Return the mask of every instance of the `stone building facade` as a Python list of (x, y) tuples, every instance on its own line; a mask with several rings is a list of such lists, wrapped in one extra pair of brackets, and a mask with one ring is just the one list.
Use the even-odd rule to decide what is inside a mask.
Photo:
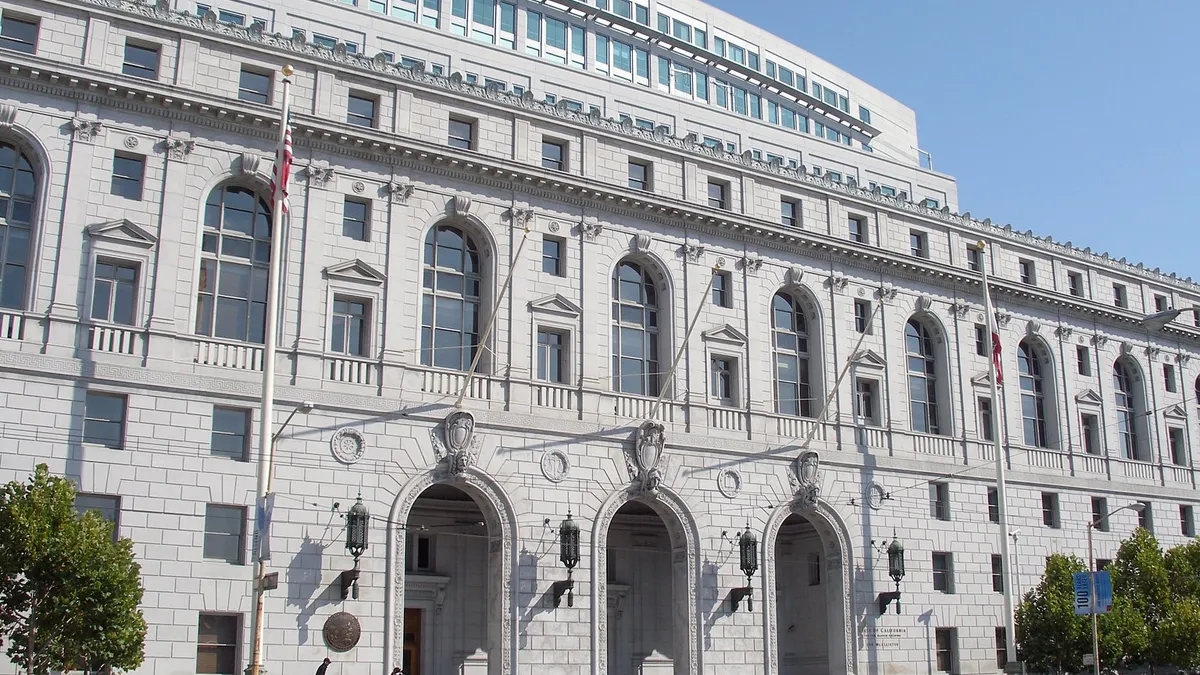
[[(331, 657), (330, 674), (373, 672), (531, 674), (996, 672), (1002, 618), (991, 433), (1000, 433), (1008, 457), (1017, 593), (1034, 584), (1050, 551), (1079, 552), (1092, 515), (1144, 500), (1145, 513), (1121, 512), (1097, 536), (1097, 556), (1107, 558), (1140, 521), (1170, 545), (1194, 536), (1198, 326), (1189, 315), (1152, 334), (1139, 323), (1146, 312), (1200, 304), (1200, 287), (1188, 280), (959, 213), (954, 179), (921, 167), (913, 111), (813, 56), (698, 2), (446, 1), (135, 3), (124, 0), (1, 0), (0, 5), (0, 378), (0, 479), (22, 479), (40, 462), (78, 482), (81, 508), (101, 509), (133, 543), (145, 577), (146, 673), (239, 672), (249, 660), (250, 540), (270, 214), (267, 188), (278, 131), (282, 65), (291, 64), (296, 168), (285, 225), (271, 569), (280, 575), (266, 602), (265, 663), (270, 672), (302, 672)], [(982, 239), (993, 278), (1006, 377), (996, 406), (989, 398), (980, 276), (969, 249)], [(373, 515), (357, 596), (343, 599), (344, 514), (359, 496)], [(558, 525), (570, 515), (583, 531), (571, 598), (554, 599), (568, 572), (559, 561)], [(879, 614), (878, 594), (892, 590), (884, 547), (895, 538), (907, 547), (900, 613)], [(323, 629), (338, 612), (354, 616), (361, 632), (349, 650)], [(738, 564), (744, 531), (757, 537), (760, 565), (748, 581)], [(754, 589), (734, 610), (733, 589)]]

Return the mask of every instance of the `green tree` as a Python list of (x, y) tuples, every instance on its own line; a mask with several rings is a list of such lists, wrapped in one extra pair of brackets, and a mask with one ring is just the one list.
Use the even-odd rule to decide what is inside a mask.
[(1082, 669), (1083, 654), (1091, 652), (1091, 634), (1088, 616), (1077, 616), (1074, 612), (1074, 594), (1073, 575), (1086, 569), (1083, 561), (1076, 557), (1055, 553), (1048, 558), (1044, 575), (1037, 587), (1027, 593), (1016, 611), (1016, 637), (1021, 657), (1032, 672), (1078, 672)]
[(1164, 562), (1167, 572), (1171, 594), (1177, 600), (1190, 598), (1200, 602), (1200, 539), (1193, 539), (1186, 544), (1175, 547), (1167, 551), (1164, 557)]
[(68, 480), (50, 475), (46, 465), (40, 464), (28, 483), (13, 481), (0, 488), (0, 582), (0, 645), (15, 664), (40, 675), (56, 670), (108, 667), (126, 671), (142, 664), (146, 625), (138, 606), (142, 597), (139, 566), (134, 562), (130, 540), (113, 541), (112, 526), (95, 513), (78, 515), (74, 508), (74, 489)]
[(1142, 528), (1137, 528), (1129, 539), (1123, 541), (1110, 567), (1114, 595), (1129, 603), (1130, 608), (1141, 620), (1150, 638), (1143, 643), (1139, 640), (1127, 645), (1125, 649), (1129, 664), (1165, 665), (1171, 661), (1158, 630), (1160, 625), (1167, 617), (1171, 608), (1170, 582), (1161, 549), (1153, 534)]

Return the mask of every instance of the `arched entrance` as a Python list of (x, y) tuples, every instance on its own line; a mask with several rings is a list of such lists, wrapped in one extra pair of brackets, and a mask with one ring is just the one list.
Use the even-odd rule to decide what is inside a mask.
[(820, 502), (812, 509), (794, 503), (777, 508), (768, 521), (764, 541), (763, 582), (767, 590), (763, 609), (766, 626), (766, 657), (768, 675), (843, 675), (855, 672), (856, 660), (852, 629), (852, 560), (845, 526), (827, 504)]
[(401, 492), (392, 510), (390, 535), (387, 621), (391, 629), (385, 652), (387, 669), (398, 666), (410, 675), (433, 675), (450, 672), (507, 675), (513, 673), (515, 608), (512, 601), (513, 575), (515, 567), (515, 518), (509, 503), (493, 480), (472, 467), (452, 478), (434, 470), (411, 481)]

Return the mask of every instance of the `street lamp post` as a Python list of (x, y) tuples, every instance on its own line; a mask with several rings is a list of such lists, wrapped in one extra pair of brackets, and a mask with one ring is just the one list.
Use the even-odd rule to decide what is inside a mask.
[(1200, 317), (1200, 308), (1194, 307), (1186, 307), (1184, 308), (1172, 308), (1167, 310), (1144, 316), (1142, 320), (1143, 326), (1149, 330), (1154, 331), (1160, 331), (1177, 318), (1184, 312), (1189, 311)]
[(1102, 523), (1106, 522), (1109, 517), (1124, 510), (1133, 510), (1140, 513), (1146, 506), (1140, 502), (1134, 502), (1113, 510), (1087, 524), (1088, 566), (1089, 571), (1090, 605), (1093, 646), (1093, 675), (1100, 675), (1100, 661), (1098, 645), (1098, 620), (1096, 610), (1095, 561), (1093, 545), (1093, 530)]

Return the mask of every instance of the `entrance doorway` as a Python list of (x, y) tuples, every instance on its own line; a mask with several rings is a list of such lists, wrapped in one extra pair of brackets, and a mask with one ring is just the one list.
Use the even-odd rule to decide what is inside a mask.
[(776, 619), (778, 630), (778, 653), (779, 675), (823, 675), (830, 672), (829, 603), (841, 603), (841, 597), (829, 598), (829, 590), (838, 585), (828, 578), (826, 552), (817, 530), (805, 516), (793, 513), (786, 518), (775, 540)]
[(421, 673), (421, 644), (422, 610), (418, 608), (406, 608), (404, 612), (404, 624), (402, 670), (405, 675)]

